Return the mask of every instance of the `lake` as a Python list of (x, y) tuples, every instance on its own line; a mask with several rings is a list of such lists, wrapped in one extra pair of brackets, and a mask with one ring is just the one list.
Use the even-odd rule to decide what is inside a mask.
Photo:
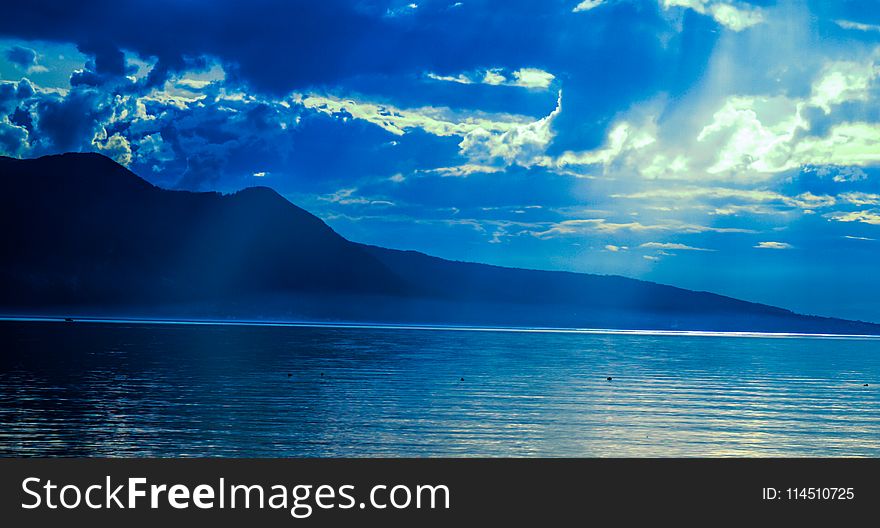
[(621, 333), (474, 331), (443, 329), (64, 322), (0, 321), (0, 456), (157, 456), (294, 457), (503, 456), (526, 457), (880, 456), (880, 340), (869, 338), (747, 337)]

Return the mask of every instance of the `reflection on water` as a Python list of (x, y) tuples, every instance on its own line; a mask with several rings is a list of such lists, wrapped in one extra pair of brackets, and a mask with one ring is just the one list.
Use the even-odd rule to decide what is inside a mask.
[(859, 339), (774, 339), (686, 336), (479, 332), (393, 329), (11, 322), (0, 322), (0, 455), (81, 456), (845, 456), (880, 456), (880, 341)]

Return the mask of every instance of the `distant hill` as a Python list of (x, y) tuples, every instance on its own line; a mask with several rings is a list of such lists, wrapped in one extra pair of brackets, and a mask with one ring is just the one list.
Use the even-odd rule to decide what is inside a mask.
[(517, 269), (450, 261), (415, 252), (386, 249), (349, 242), (316, 217), (287, 201), (271, 189), (256, 186), (230, 195), (165, 190), (155, 187), (106, 157), (95, 154), (66, 154), (25, 160), (0, 157), (0, 248), (0, 313), (11, 315), (77, 315), (151, 317), (271, 319), (437, 324), (716, 330), (880, 334), (880, 325), (800, 315), (784, 309), (622, 277)]

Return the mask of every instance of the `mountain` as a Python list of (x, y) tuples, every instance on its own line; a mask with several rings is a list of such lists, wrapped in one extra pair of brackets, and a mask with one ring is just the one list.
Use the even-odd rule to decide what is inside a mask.
[(880, 325), (801, 315), (779, 308), (622, 277), (517, 269), (446, 260), (418, 253), (358, 244), (344, 239), (319, 219), (267, 188), (254, 187), (229, 195), (164, 190), (154, 186), (109, 159), (98, 154), (65, 154), (28, 160), (0, 157), (0, 219), (2, 226), (0, 273), (0, 312), (9, 315), (69, 314), (103, 316), (270, 319), (436, 324), (758, 331), (880, 334)]

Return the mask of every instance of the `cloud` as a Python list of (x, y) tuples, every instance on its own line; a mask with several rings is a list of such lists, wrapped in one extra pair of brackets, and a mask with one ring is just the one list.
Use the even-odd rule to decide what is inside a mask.
[(320, 199), (329, 202), (342, 205), (358, 205), (381, 206), (393, 206), (395, 203), (386, 199), (369, 198), (359, 195), (357, 188), (341, 189), (329, 195), (320, 197)]
[(7, 48), (5, 55), (6, 60), (29, 73), (38, 72), (44, 72), (48, 69), (38, 63), (38, 55), (36, 51), (30, 48), (17, 45)]
[(440, 75), (433, 73), (428, 72), (426, 75), (428, 78), (439, 81), (450, 82), (461, 84), (473, 84), (476, 82), (470, 77), (464, 74), (460, 74), (456, 76), (444, 75)]
[(640, 248), (652, 249), (671, 250), (700, 251), (712, 251), (714, 250), (704, 248), (694, 247), (679, 243), (668, 243), (648, 242), (640, 245)]
[(604, 246), (605, 251), (614, 252), (626, 251), (629, 248), (626, 246), (620, 246), (609, 244)]
[[(691, 115), (675, 115), (686, 108), (665, 108), (662, 98), (636, 107), (625, 113), (611, 126), (602, 146), (586, 151), (568, 151), (541, 159), (540, 165), (548, 168), (586, 170), (595, 166), (605, 174), (617, 178), (637, 174), (648, 180), (660, 179), (693, 181), (726, 180), (747, 183), (766, 181), (778, 175), (803, 168), (824, 173), (836, 172), (833, 181), (840, 183), (864, 179), (862, 168), (880, 164), (880, 123), (834, 118), (841, 107), (850, 108), (873, 101), (880, 68), (875, 60), (880, 54), (879, 47), (864, 60), (826, 61), (811, 83), (809, 96), (795, 97), (788, 95), (734, 95), (718, 97), (701, 105), (702, 109), (716, 107), (705, 122), (701, 112)], [(655, 117), (664, 113), (668, 115), (662, 122)]]
[(863, 241), (876, 241), (876, 239), (865, 237), (858, 236), (844, 235), (843, 238), (847, 239)]
[(880, 205), (880, 194), (875, 193), (855, 192), (847, 192), (839, 194), (839, 198), (843, 201), (857, 206), (872, 205)]
[(867, 24), (846, 20), (839, 19), (834, 21), (838, 26), (844, 29), (850, 30), (854, 30), (866, 32), (880, 32), (880, 25)]
[(478, 127), (466, 134), (459, 145), (461, 153), (473, 162), (488, 165), (501, 165), (506, 166), (517, 164), (524, 166), (531, 166), (543, 155), (554, 136), (552, 123), (562, 110), (562, 93), (560, 92), (557, 101), (556, 108), (545, 117), (531, 123), (519, 124), (503, 130), (494, 130)]
[(584, 166), (599, 165), (608, 166), (626, 154), (637, 152), (651, 145), (657, 141), (653, 131), (634, 127), (629, 122), (622, 122), (614, 127), (609, 134), (605, 145), (594, 150), (577, 152), (567, 151), (556, 157), (545, 157), (540, 160), (539, 164), (546, 167), (564, 168), (572, 166)]
[(825, 216), (829, 219), (840, 222), (859, 222), (874, 225), (880, 225), (880, 210), (872, 209), (874, 210), (862, 210), (856, 211), (831, 213)]
[(763, 249), (771, 249), (778, 250), (791, 249), (794, 247), (788, 243), (782, 242), (769, 241), (760, 242), (753, 247)]
[(733, 31), (738, 32), (758, 24), (764, 21), (764, 14), (761, 9), (744, 4), (727, 2), (718, 0), (660, 0), (664, 9), (669, 9), (675, 7), (681, 7), (691, 9), (700, 14), (712, 17), (715, 21)]
[(442, 176), (455, 177), (467, 177), (476, 174), (489, 174), (502, 172), (505, 168), (496, 166), (466, 163), (461, 165), (448, 167), (440, 167), (432, 169), (428, 169), (420, 170), (421, 173), (434, 173)]
[(589, 11), (596, 8), (605, 3), (605, 0), (583, 0), (573, 8), (572, 12), (582, 12)]
[(414, 14), (417, 9), (418, 9), (419, 5), (415, 3), (409, 3), (396, 8), (388, 8), (386, 12), (385, 16), (391, 18), (403, 16), (410, 15)]
[(102, 129), (93, 139), (92, 144), (99, 152), (113, 159), (119, 163), (126, 166), (130, 165), (132, 161), (132, 151), (131, 146), (127, 139), (118, 133), (116, 133), (108, 137), (108, 133), (106, 129)]
[(856, 101), (867, 101), (870, 95), (869, 91), (873, 82), (880, 73), (880, 69), (874, 59), (877, 54), (876, 49), (871, 60), (862, 62), (854, 61), (833, 61), (827, 65), (819, 78), (812, 86), (812, 93), (808, 101), (810, 105), (818, 106), (828, 115), (831, 111), (831, 107), (845, 102)]
[(553, 74), (537, 68), (522, 68), (513, 72), (514, 79), (510, 84), (514, 86), (533, 89), (548, 89), (555, 78)]
[(494, 86), (511, 86), (537, 90), (543, 90), (548, 89), (556, 78), (553, 74), (538, 68), (522, 68), (512, 71), (508, 71), (503, 68), (491, 68), (491, 69), (455, 75), (441, 75), (434, 73), (427, 73), (426, 77), (433, 80), (467, 85), (476, 84), (482, 84)]
[(774, 203), (785, 207), (809, 210), (834, 206), (838, 203), (838, 199), (830, 195), (816, 195), (809, 191), (793, 196), (766, 189), (745, 189), (737, 188), (685, 186), (683, 187), (663, 187), (627, 194), (613, 194), (612, 198), (622, 198), (648, 200), (678, 203), (686, 203), (698, 200), (709, 202), (720, 201), (728, 202), (725, 206), (731, 206), (729, 202), (733, 200), (740, 202), (764, 204), (765, 203)]
[(26, 151), (28, 144), (28, 133), (27, 129), (10, 122), (6, 116), (0, 122), (0, 154), (11, 156), (20, 156)]
[(751, 230), (739, 228), (727, 228), (707, 226), (677, 222), (671, 222), (660, 224), (645, 224), (636, 221), (624, 222), (610, 222), (602, 218), (592, 218), (588, 219), (571, 219), (558, 222), (551, 225), (546, 229), (541, 231), (532, 231), (530, 234), (538, 238), (553, 238), (561, 236), (578, 235), (593, 233), (613, 233), (624, 232), (637, 233), (666, 232), (684, 234), (691, 234), (711, 232), (718, 233), (751, 233)]
[(449, 108), (426, 107), (411, 109), (401, 109), (390, 105), (328, 95), (306, 94), (294, 94), (291, 99), (293, 103), (326, 115), (363, 120), (378, 126), (394, 135), (401, 136), (414, 129), (420, 129), (436, 136), (463, 136), (476, 131), (484, 132), (490, 134), (507, 132), (530, 122), (525, 116), (501, 115), (492, 117), (479, 114), (457, 114)]
[(866, 180), (868, 175), (862, 168), (854, 166), (844, 166), (826, 165), (817, 167), (806, 166), (803, 172), (813, 172), (820, 177), (826, 177), (833, 174), (832, 181), (838, 183), (846, 183)]

